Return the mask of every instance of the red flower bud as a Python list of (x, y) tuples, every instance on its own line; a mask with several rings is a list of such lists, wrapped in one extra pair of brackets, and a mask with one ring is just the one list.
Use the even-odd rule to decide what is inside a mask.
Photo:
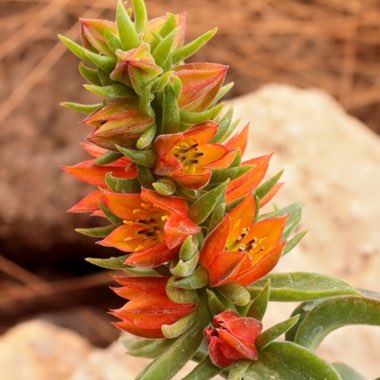
[(214, 317), (213, 321), (214, 327), (208, 326), (204, 332), (207, 338), (209, 355), (212, 363), (221, 368), (225, 368), (238, 360), (242, 359), (257, 360), (258, 354), (255, 344), (255, 340), (262, 330), (262, 326), (261, 322), (253, 318), (243, 317), (231, 310), (227, 310)]

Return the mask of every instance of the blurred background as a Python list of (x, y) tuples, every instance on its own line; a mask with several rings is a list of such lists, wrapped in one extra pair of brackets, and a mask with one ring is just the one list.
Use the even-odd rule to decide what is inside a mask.
[[(110, 275), (86, 263), (82, 258), (108, 256), (114, 252), (96, 246), (91, 239), (76, 234), (73, 228), (89, 226), (94, 222), (85, 217), (64, 213), (87, 192), (88, 188), (60, 170), (60, 165), (71, 165), (85, 158), (79, 146), (89, 130), (79, 124), (82, 115), (58, 107), (60, 101), (92, 102), (92, 97), (80, 85), (84, 82), (77, 72), (78, 61), (56, 39), (57, 32), (78, 40), (79, 35), (78, 17), (114, 19), (114, 0), (0, 0), (0, 163), (0, 334), (22, 321), (38, 317), (75, 330), (96, 346), (104, 347), (117, 338), (119, 332), (110, 325), (105, 310), (121, 305), (108, 288), (111, 283)], [(191, 39), (215, 26), (219, 27), (218, 35), (195, 57), (197, 61), (219, 62), (230, 65), (228, 80), (236, 82), (231, 97), (247, 94), (268, 83), (284, 83), (303, 88), (315, 87), (325, 91), (336, 99), (347, 113), (358, 118), (375, 133), (380, 133), (380, 2), (376, 0), (171, 0), (146, 0), (151, 18), (167, 12), (187, 12), (187, 39)]]

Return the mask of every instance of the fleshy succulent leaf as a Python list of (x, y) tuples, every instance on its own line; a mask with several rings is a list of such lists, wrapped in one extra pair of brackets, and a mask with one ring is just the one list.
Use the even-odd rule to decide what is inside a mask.
[(130, 341), (124, 340), (122, 342), (128, 350), (127, 353), (132, 356), (139, 357), (151, 358), (155, 358), (168, 348), (174, 341), (170, 339), (143, 339), (139, 340), (134, 340)]
[(86, 228), (76, 228), (75, 231), (83, 235), (91, 237), (100, 238), (108, 236), (116, 227), (115, 225), (111, 225), (109, 226), (100, 227)]
[(87, 66), (82, 62), (80, 62), (79, 67), (79, 71), (82, 77), (89, 82), (95, 85), (99, 85), (98, 86), (102, 85), (102, 84), (99, 77), (98, 70), (96, 69), (91, 68)]
[(176, 95), (174, 91), (173, 87), (170, 82), (164, 87), (163, 101), (162, 124), (162, 133), (174, 133), (178, 132), (180, 125), (180, 113)]
[(251, 362), (252, 361), (243, 359), (234, 363), (231, 367), (230, 372), (229, 370), (228, 380), (241, 380), (243, 379), (245, 374), (251, 363)]
[(341, 378), (341, 380), (365, 380), (365, 378), (352, 368), (347, 365), (343, 363), (332, 363), (332, 367), (337, 371)]
[(249, 305), (246, 315), (250, 317), (254, 318), (258, 320), (262, 320), (265, 314), (269, 300), (271, 285), (271, 281), (272, 280), (268, 279), (265, 284), (265, 285)]
[(85, 260), (89, 262), (94, 265), (107, 269), (116, 269), (116, 270), (129, 268), (127, 267), (130, 267), (124, 264), (124, 263), (126, 259), (128, 256), (126, 255), (122, 255), (124, 256), (115, 257), (111, 257), (106, 259), (98, 258), (86, 258)]
[(147, 8), (146, 10), (145, 2), (142, 0), (132, 0), (133, 10), (134, 8), (135, 24), (135, 28), (137, 33), (144, 33), (148, 22)]
[(219, 287), (218, 286), (218, 291), (226, 298), (235, 305), (238, 306), (244, 306), (248, 304), (251, 298), (250, 294), (246, 289), (245, 287), (237, 283), (228, 283), (230, 284), (223, 285)]
[(187, 331), (195, 321), (195, 320), (197, 316), (197, 311), (191, 313), (175, 322), (174, 324), (168, 325), (163, 324), (161, 328), (165, 337), (171, 339), (179, 337), (181, 335)]
[(134, 96), (134, 95), (133, 91), (129, 88), (122, 84), (114, 84), (106, 86), (100, 86), (84, 84), (83, 87), (87, 90), (97, 95), (105, 97), (116, 98), (130, 98)]
[(307, 233), (308, 231), (306, 230), (304, 231), (302, 231), (297, 234), (289, 240), (287, 242), (284, 248), (282, 255), (285, 255), (291, 251), (303, 238)]
[(94, 162), (94, 165), (98, 165), (98, 166), (110, 164), (124, 156), (120, 153), (112, 151), (109, 151), (96, 158)]
[(338, 374), (331, 365), (308, 350), (296, 344), (288, 342), (273, 342), (260, 352), (260, 360), (252, 362), (244, 377), (245, 380), (269, 380), (273, 379), (274, 373), (280, 380), (318, 380), (322, 379), (327, 380), (341, 380)]
[(154, 151), (152, 150), (135, 150), (129, 149), (116, 145), (117, 150), (127, 157), (133, 162), (139, 165), (150, 168), (154, 167), (157, 159), (157, 157)]
[(218, 29), (214, 28), (200, 36), (188, 44), (179, 49), (174, 52), (173, 57), (173, 63), (175, 64), (185, 60), (186, 59), (190, 57), (203, 47), (216, 33)]
[(125, 51), (139, 46), (141, 41), (140, 40), (138, 34), (132, 21), (128, 13), (123, 4), (122, 0), (118, 0), (116, 11), (116, 21), (120, 39), (122, 48)]
[(256, 345), (259, 350), (261, 350), (268, 346), (269, 344), (283, 334), (290, 330), (297, 322), (299, 318), (299, 315), (294, 315), (294, 316), (273, 326), (268, 329), (264, 331), (257, 337), (256, 341)]
[(103, 103), (89, 104), (83, 104), (71, 102), (61, 102), (60, 105), (67, 108), (83, 113), (88, 114), (92, 114), (90, 113), (94, 112), (103, 106)]
[(188, 375), (183, 378), (183, 380), (202, 380), (210, 379), (219, 374), (222, 370), (222, 368), (220, 368), (214, 365), (211, 361), (210, 357), (206, 356)]
[(310, 300), (338, 295), (356, 295), (360, 294), (357, 290), (341, 280), (326, 275), (307, 272), (291, 272), (289, 273), (273, 273), (268, 275), (264, 278), (247, 287), (247, 288), (253, 297), (260, 293), (267, 282), (269, 278), (271, 281), (270, 296), (270, 300), (273, 301), (289, 302)]
[(189, 214), (191, 218), (195, 223), (200, 224), (204, 222), (212, 212), (215, 207), (221, 199), (225, 191), (227, 185), (229, 181), (227, 180), (216, 187), (212, 190), (206, 193), (193, 203), (189, 210)]
[(299, 324), (295, 327), (295, 331), (286, 337), (294, 336), (294, 342), (310, 349), (315, 350), (326, 336), (332, 331), (343, 326), (355, 324), (380, 325), (380, 299), (365, 296), (346, 295), (327, 298), (308, 306), (308, 309)]
[(201, 123), (206, 121), (215, 119), (215, 118), (222, 110), (224, 106), (225, 105), (221, 104), (218, 105), (211, 108), (206, 111), (200, 112), (191, 112), (181, 111), (180, 114), (180, 118), (182, 123), (194, 124)]
[(105, 176), (105, 181), (110, 190), (114, 192), (127, 193), (139, 193), (141, 189), (141, 186), (137, 179), (127, 179), (119, 178), (112, 176), (112, 173), (107, 173), (106, 178)]

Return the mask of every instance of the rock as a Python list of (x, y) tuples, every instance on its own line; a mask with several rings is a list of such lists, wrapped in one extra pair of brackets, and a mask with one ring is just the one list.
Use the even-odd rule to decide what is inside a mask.
[[(308, 271), (324, 273), (343, 279), (355, 286), (380, 291), (380, 236), (378, 224), (380, 217), (380, 139), (362, 123), (346, 114), (340, 105), (330, 96), (319, 90), (303, 90), (285, 85), (268, 85), (256, 92), (234, 100), (235, 114), (251, 124), (250, 139), (247, 156), (254, 156), (275, 151), (269, 173), (274, 174), (285, 168), (283, 179), (285, 184), (274, 201), (280, 207), (295, 202), (303, 202), (305, 206), (301, 228), (309, 231), (303, 241), (278, 264), (276, 271)], [(379, 376), (378, 358), (380, 335), (379, 327), (355, 326), (341, 329), (328, 336), (321, 346), (319, 353), (330, 361), (344, 361), (363, 373), (366, 379)], [(267, 327), (288, 317), (295, 305), (272, 303), (263, 324)]]
[(41, 320), (33, 320), (33, 321), (22, 323), (11, 329), (0, 338), (0, 357), (1, 379), (8, 380), (67, 380), (78, 366), (85, 360), (91, 351), (91, 347), (83, 338), (69, 330), (58, 327)]

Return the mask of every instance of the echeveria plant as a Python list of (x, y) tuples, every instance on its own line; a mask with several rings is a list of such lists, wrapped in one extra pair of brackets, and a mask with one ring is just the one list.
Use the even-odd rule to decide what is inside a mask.
[[(106, 259), (88, 259), (92, 264), (120, 271), (113, 277), (120, 286), (113, 289), (116, 294), (129, 301), (123, 306), (111, 312), (118, 320), (114, 325), (143, 339), (127, 343), (129, 355), (151, 357), (152, 363), (137, 377), (141, 380), (170, 380), (190, 359), (200, 363), (184, 379), (209, 379), (218, 374), (230, 379), (348, 380), (361, 378), (354, 370), (344, 364), (328, 363), (313, 352), (329, 332), (340, 326), (357, 323), (380, 324), (380, 300), (377, 294), (357, 290), (337, 279), (313, 273), (271, 273), (277, 262), (301, 240), (305, 232), (294, 233), (300, 220), (301, 208), (297, 203), (265, 214), (261, 210), (276, 194), (282, 185), (279, 181), (281, 173), (263, 182), (272, 154), (242, 161), (248, 138), (248, 125), (239, 130), (239, 121), (234, 121), (232, 107), (226, 110), (220, 101), (233, 85), (224, 83), (228, 66), (215, 63), (184, 63), (214, 36), (216, 28), (185, 44), (186, 14), (170, 14), (149, 20), (143, 0), (132, 0), (132, 9), (126, 9), (120, 0), (117, 5), (116, 21), (80, 19), (82, 46), (62, 36), (61, 40), (81, 61), (79, 71), (87, 83), (83, 87), (102, 98), (98, 104), (63, 103), (66, 107), (88, 114), (83, 123), (92, 129), (82, 148), (93, 158), (63, 169), (97, 188), (72, 208), (70, 212), (87, 212), (108, 221), (108, 225), (76, 231), (100, 239), (97, 244), (118, 249), (123, 255)], [(267, 329), (261, 323), (269, 301), (302, 301), (289, 319)], [(285, 333), (285, 340), (276, 340)]]

